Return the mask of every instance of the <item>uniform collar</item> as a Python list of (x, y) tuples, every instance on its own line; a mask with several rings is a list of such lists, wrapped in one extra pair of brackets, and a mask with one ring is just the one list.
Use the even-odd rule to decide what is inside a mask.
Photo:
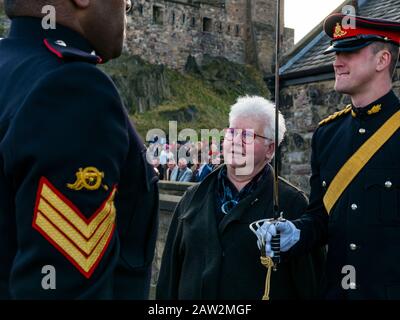
[(388, 109), (392, 109), (394, 107), (398, 107), (399, 101), (395, 94), (392, 90), (385, 95), (373, 102), (366, 106), (361, 108), (357, 108), (352, 105), (352, 114), (353, 118), (365, 118), (376, 115), (380, 114), (384, 111), (385, 113)]
[(93, 51), (93, 49), (85, 38), (77, 32), (67, 27), (57, 24), (55, 29), (42, 29), (42, 19), (33, 17), (16, 17), (12, 19), (9, 38), (22, 38), (28, 41), (36, 41), (42, 45), (43, 39), (51, 39), (63, 41), (70, 46), (89, 53)]

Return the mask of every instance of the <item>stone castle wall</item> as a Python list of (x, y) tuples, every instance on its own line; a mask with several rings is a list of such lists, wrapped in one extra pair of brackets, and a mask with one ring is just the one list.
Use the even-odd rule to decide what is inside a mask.
[(176, 69), (183, 69), (189, 54), (200, 59), (204, 51), (214, 56), (221, 55), (233, 61), (244, 62), (244, 42), (240, 34), (240, 26), (238, 35), (235, 31), (236, 25), (227, 23), (225, 8), (206, 5), (195, 6), (165, 1), (146, 1), (135, 6), (132, 13), (128, 18), (127, 42), (126, 44), (128, 52), (140, 56), (151, 63), (161, 63)]
[[(140, 0), (135, 3), (132, 11), (128, 17), (128, 24), (126, 48), (129, 53), (141, 56), (145, 60), (151, 63), (161, 63), (176, 69), (183, 69), (189, 55), (193, 55), (200, 64), (204, 54), (215, 56), (222, 56), (234, 62), (241, 63), (249, 63), (259, 66), (261, 70), (270, 73), (274, 58), (275, 31), (275, 1), (267, 0), (234, 0), (204, 3), (204, 1), (193, 1), (189, 3), (181, 1), (163, 0)], [(293, 29), (284, 29), (284, 53), (293, 46)]]

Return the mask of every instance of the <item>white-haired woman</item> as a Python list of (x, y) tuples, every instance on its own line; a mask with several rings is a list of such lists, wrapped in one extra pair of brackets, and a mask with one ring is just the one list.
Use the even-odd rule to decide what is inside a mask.
[[(177, 207), (171, 224), (164, 251), (157, 289), (157, 299), (259, 299), (263, 296), (266, 273), (266, 269), (260, 264), (260, 252), (256, 244), (256, 238), (249, 229), (249, 224), (255, 220), (272, 217), (273, 211), (273, 176), (270, 162), (275, 152), (274, 137), (274, 119), (275, 107), (271, 102), (261, 97), (246, 96), (238, 99), (231, 109), (229, 119), (230, 127), (225, 130), (224, 149), (224, 164), (208, 175), (202, 183), (191, 188), (183, 197)], [(272, 275), (270, 295), (271, 299), (293, 299), (316, 298), (318, 289), (320, 263), (310, 254), (281, 264), (277, 272)], [(296, 217), (307, 207), (307, 200), (303, 193), (282, 179), (279, 182), (280, 206), (290, 220)], [(286, 130), (283, 117), (279, 113), (279, 143), (282, 142)]]

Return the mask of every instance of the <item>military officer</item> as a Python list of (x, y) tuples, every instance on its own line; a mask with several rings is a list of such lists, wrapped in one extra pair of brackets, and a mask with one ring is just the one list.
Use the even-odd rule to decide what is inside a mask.
[[(99, 0), (37, 1), (5, 0), (5, 12), (12, 20), (9, 36), (0, 41), (0, 248), (0, 299), (146, 299), (148, 295), (157, 224), (158, 200), (157, 180), (151, 167), (145, 160), (145, 147), (129, 120), (117, 90), (111, 79), (97, 68), (96, 64), (118, 57), (121, 53), (124, 35), (127, 0), (103, 1)], [(41, 15), (42, 5), (53, 5), (57, 12), (56, 29), (43, 29)]]
[[(279, 223), (276, 228), (281, 231), (281, 251), (287, 251), (286, 258), (308, 250), (316, 243), (328, 243), (326, 298), (336, 299), (400, 299), (400, 252), (398, 248), (400, 241), (400, 147), (400, 102), (392, 90), (392, 78), (398, 61), (400, 38), (400, 22), (355, 16), (350, 17), (355, 23), (355, 28), (346, 28), (341, 23), (349, 18), (336, 13), (326, 19), (323, 30), (333, 39), (326, 53), (335, 52), (336, 58), (333, 64), (336, 78), (335, 91), (350, 95), (352, 103), (340, 111), (320, 122), (312, 140), (312, 167), (310, 204), (306, 213), (298, 220)], [(277, 230), (271, 225), (269, 230), (261, 227), (260, 232), (268, 242), (271, 236)]]

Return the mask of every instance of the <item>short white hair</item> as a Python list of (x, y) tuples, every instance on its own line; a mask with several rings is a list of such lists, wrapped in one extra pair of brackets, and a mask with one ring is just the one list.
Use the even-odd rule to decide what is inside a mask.
[[(272, 102), (262, 97), (258, 96), (244, 96), (238, 98), (235, 104), (231, 106), (231, 110), (229, 114), (229, 123), (232, 123), (235, 119), (242, 118), (248, 118), (256, 120), (262, 120), (264, 125), (264, 136), (274, 141), (275, 137), (275, 104)], [(280, 145), (283, 140), (286, 130), (285, 120), (281, 112), (279, 112), (278, 129), (278, 145)]]

